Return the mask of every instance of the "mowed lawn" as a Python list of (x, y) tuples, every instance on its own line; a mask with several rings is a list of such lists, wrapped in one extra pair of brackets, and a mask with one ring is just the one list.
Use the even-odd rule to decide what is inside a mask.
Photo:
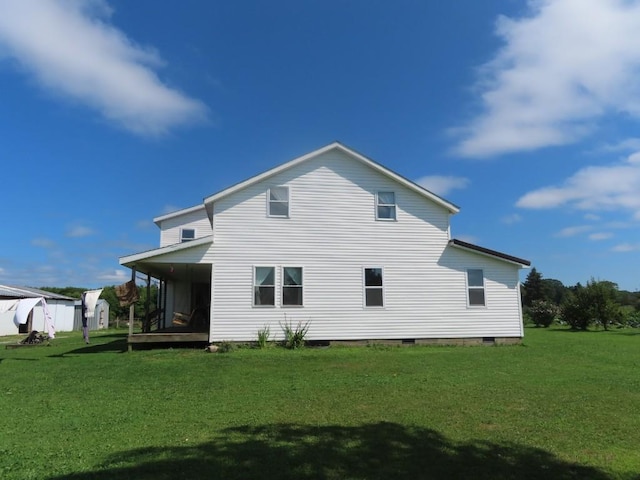
[(62, 334), (48, 346), (7, 350), (0, 344), (0, 478), (5, 479), (382, 479), (577, 479), (640, 478), (640, 330), (605, 332), (570, 332), (562, 329), (540, 330), (527, 328), (524, 346), (476, 347), (353, 347), (309, 348), (298, 350), (242, 348), (226, 354), (209, 354), (197, 349), (161, 349), (126, 352), (125, 335), (112, 331), (92, 335), (92, 345), (84, 345), (80, 334)]

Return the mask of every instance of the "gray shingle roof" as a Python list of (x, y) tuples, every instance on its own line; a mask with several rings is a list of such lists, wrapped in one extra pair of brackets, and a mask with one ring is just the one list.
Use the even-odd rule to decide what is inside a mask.
[(43, 297), (47, 299), (74, 300), (72, 297), (62, 295), (30, 287), (0, 285), (0, 298), (28, 298)]

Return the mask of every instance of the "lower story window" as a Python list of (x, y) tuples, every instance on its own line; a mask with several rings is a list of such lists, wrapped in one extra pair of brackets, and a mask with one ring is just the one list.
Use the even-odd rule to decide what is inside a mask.
[(364, 275), (365, 301), (365, 306), (374, 306), (381, 307), (384, 305), (383, 294), (383, 272), (382, 268), (364, 268)]
[(275, 267), (254, 267), (254, 292), (253, 296), (254, 298), (253, 302), (254, 306), (275, 306)]
[(303, 306), (303, 269), (300, 267), (283, 267), (282, 290), (282, 306)]
[(484, 277), (482, 269), (467, 269), (468, 306), (485, 306), (486, 304), (485, 298)]

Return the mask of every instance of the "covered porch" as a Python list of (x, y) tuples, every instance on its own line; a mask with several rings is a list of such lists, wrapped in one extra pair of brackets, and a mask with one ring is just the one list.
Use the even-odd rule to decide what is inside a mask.
[(134, 328), (133, 307), (130, 312), (128, 343), (130, 351), (134, 345), (148, 344), (185, 343), (205, 343), (209, 340), (212, 266), (207, 260), (207, 254), (212, 244), (212, 237), (205, 238), (153, 250), (120, 258), (120, 264), (130, 268), (132, 280), (146, 279), (147, 297), (149, 300), (151, 284), (156, 284), (159, 292), (154, 306), (147, 301), (140, 328)]

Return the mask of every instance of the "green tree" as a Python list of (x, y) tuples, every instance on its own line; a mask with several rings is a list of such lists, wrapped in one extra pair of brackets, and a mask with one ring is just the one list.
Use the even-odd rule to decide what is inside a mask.
[(598, 281), (591, 279), (584, 287), (578, 283), (567, 296), (561, 310), (561, 318), (574, 329), (586, 330), (592, 324), (600, 324), (606, 331), (612, 323), (620, 321), (621, 317), (621, 313), (620, 306), (617, 301), (617, 284), (607, 281)]
[(546, 279), (542, 278), (543, 290), (546, 300), (550, 301), (557, 305), (561, 305), (563, 302), (566, 295), (567, 289), (561, 281), (554, 279)]
[(601, 325), (606, 331), (611, 323), (617, 322), (620, 318), (620, 306), (617, 302), (617, 284), (607, 281), (597, 281), (592, 278), (587, 284), (586, 289), (589, 302), (589, 309), (591, 313), (592, 321)]
[(535, 267), (529, 272), (523, 286), (523, 305), (526, 307), (530, 307), (535, 300), (544, 300), (545, 298), (544, 286), (542, 280), (542, 276)]
[(83, 292), (89, 290), (88, 288), (67, 286), (68, 287), (39, 287), (40, 290), (42, 290), (57, 294), (62, 295), (76, 299), (80, 299)]
[(561, 307), (560, 317), (565, 322), (573, 329), (580, 330), (587, 330), (591, 322), (591, 318), (589, 310), (588, 299), (584, 288), (579, 283), (574, 287), (572, 287), (565, 297), (565, 299)]

